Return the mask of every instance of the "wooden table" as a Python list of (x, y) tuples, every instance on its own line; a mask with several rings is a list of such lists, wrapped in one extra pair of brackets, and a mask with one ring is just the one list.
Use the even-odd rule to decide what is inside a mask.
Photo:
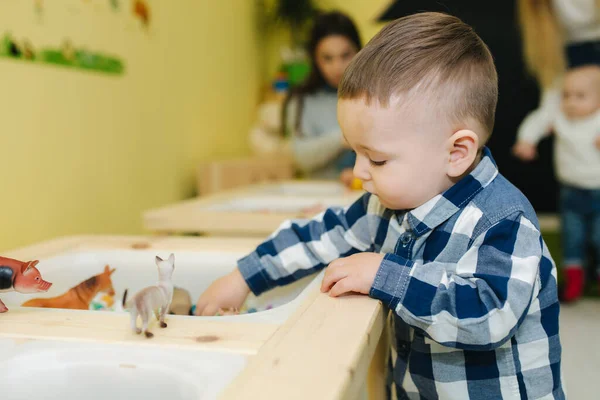
[(560, 229), (560, 215), (553, 213), (541, 213), (537, 215), (540, 227), (542, 233), (548, 232), (549, 233), (559, 233)]
[[(7, 313), (0, 315), (0, 338), (17, 338), (25, 341), (36, 340), (90, 341), (131, 345), (171, 346), (190, 349), (225, 351), (243, 354), (249, 358), (247, 366), (229, 385), (221, 395), (221, 399), (354, 399), (362, 385), (367, 381), (371, 400), (384, 398), (384, 381), (386, 338), (385, 331), (386, 319), (381, 303), (365, 296), (351, 296), (335, 299), (321, 293), (316, 287), (293, 314), (282, 324), (232, 322), (187, 318), (170, 320), (167, 330), (154, 330), (155, 338), (151, 341), (144, 341), (129, 331), (128, 315), (119, 313), (89, 312), (70, 313), (14, 307)], [(259, 243), (254, 239), (235, 239), (127, 236), (79, 236), (56, 239), (8, 252), (2, 255), (22, 260), (41, 259), (73, 251), (127, 249), (155, 249), (163, 251), (250, 251)], [(217, 340), (199, 341), (196, 337), (211, 337)]]
[[(184, 233), (197, 233), (211, 235), (224, 235), (265, 237), (274, 232), (284, 220), (310, 218), (318, 212), (314, 210), (302, 210), (320, 204), (325, 207), (330, 206), (345, 206), (351, 204), (362, 195), (363, 191), (328, 191), (328, 187), (335, 189), (335, 183), (312, 181), (289, 181), (275, 184), (271, 183), (252, 185), (192, 199), (145, 211), (143, 215), (143, 224), (145, 229), (163, 234)], [(311, 188), (312, 192), (302, 195), (302, 190), (294, 190), (294, 186), (302, 189), (302, 185)]]

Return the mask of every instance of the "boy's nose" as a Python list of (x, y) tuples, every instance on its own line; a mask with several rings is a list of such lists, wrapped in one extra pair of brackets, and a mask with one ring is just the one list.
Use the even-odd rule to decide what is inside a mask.
[(368, 181), (372, 178), (371, 177), (366, 166), (364, 161), (360, 159), (362, 159), (362, 157), (357, 157), (353, 170), (353, 173), (355, 177), (363, 181)]

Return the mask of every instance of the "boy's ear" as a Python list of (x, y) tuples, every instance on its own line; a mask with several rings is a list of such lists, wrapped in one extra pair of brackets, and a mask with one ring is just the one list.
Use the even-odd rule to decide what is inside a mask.
[(479, 139), (477, 134), (470, 130), (459, 130), (450, 137), (448, 143), (449, 160), (448, 162), (447, 173), (450, 178), (458, 178), (468, 171), (476, 159), (479, 147)]

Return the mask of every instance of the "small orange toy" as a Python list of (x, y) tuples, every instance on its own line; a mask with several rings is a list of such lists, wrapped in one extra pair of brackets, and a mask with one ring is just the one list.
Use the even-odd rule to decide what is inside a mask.
[(357, 178), (353, 178), (350, 187), (352, 190), (361, 190), (362, 188), (362, 182), (361, 180)]

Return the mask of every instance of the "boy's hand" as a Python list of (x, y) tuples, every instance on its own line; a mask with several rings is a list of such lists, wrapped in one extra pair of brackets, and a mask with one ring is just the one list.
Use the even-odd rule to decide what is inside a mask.
[(325, 272), (320, 291), (325, 292), (329, 291), (330, 296), (336, 297), (346, 293), (354, 292), (368, 295), (372, 286), (379, 267), (385, 255), (378, 253), (367, 252), (352, 255), (348, 257), (338, 259), (332, 262), (328, 267)]
[(514, 155), (524, 161), (531, 161), (536, 158), (537, 154), (536, 146), (531, 144), (527, 142), (519, 141), (513, 146), (512, 151)]
[(595, 141), (595, 145), (598, 150), (600, 150), (600, 135), (596, 137)]
[(201, 294), (196, 304), (195, 315), (200, 316), (214, 316), (219, 309), (240, 309), (249, 293), (251, 291), (237, 268), (227, 275), (218, 279), (209, 286), (205, 292)]

